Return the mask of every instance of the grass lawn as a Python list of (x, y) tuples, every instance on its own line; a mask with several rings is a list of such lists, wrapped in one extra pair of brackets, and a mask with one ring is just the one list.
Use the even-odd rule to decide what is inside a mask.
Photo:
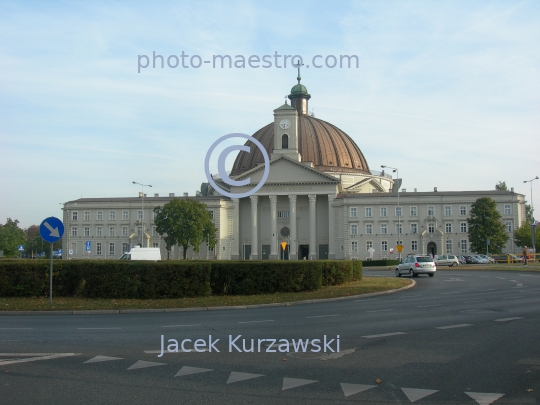
[(337, 286), (324, 287), (316, 291), (293, 293), (280, 293), (260, 295), (240, 296), (215, 296), (188, 298), (165, 299), (91, 299), (71, 297), (53, 297), (53, 305), (49, 306), (49, 299), (45, 297), (27, 298), (10, 298), (0, 297), (0, 311), (23, 311), (64, 310), (100, 310), (141, 309), (185, 308), (223, 306), (239, 306), (259, 304), (284, 303), (307, 300), (331, 298), (364, 294), (383, 291), (404, 287), (410, 284), (411, 280), (407, 279), (372, 277), (364, 277), (362, 281), (352, 282)]

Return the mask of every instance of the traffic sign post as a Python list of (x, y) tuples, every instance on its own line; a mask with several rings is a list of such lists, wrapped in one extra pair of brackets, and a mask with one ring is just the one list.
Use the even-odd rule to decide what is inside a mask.
[(62, 221), (55, 217), (51, 217), (44, 219), (39, 228), (40, 234), (43, 240), (50, 243), (50, 289), (49, 293), (50, 299), (50, 305), (52, 305), (52, 301), (53, 291), (52, 287), (53, 273), (53, 243), (59, 240), (63, 235), (64, 231), (64, 227)]
[(19, 257), (22, 258), (22, 254), (24, 251), (25, 247), (22, 245), (18, 245), (17, 251), (18, 249), (19, 253)]

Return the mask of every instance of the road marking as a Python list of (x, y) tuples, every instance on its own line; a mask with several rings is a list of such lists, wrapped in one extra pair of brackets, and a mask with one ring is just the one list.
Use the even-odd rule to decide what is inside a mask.
[(283, 380), (282, 391), (314, 383), (316, 383), (319, 381), (313, 380), (301, 379), (284, 377)]
[(153, 362), (138, 360), (137, 362), (130, 366), (127, 370), (131, 370), (145, 368), (151, 367), (160, 366), (166, 365), (166, 363), (161, 363)]
[(513, 317), (509, 318), (505, 318), (493, 320), (496, 322), (503, 322), (515, 320), (523, 319), (523, 317)]
[(470, 310), (466, 310), (460, 311), (463, 313), (473, 312), (480, 311), (480, 309), (468, 309)]
[(76, 328), (79, 330), (118, 330), (123, 329), (120, 327), (105, 327), (101, 328)]
[(515, 286), (517, 287), (511, 287), (514, 288), (526, 288), (529, 286), (523, 286), (523, 283), (519, 283)]
[(469, 392), (465, 392), (468, 396), (475, 400), (479, 405), (489, 405), (491, 404), (506, 394), (492, 393), (483, 393)]
[(452, 325), (440, 327), (436, 327), (435, 329), (447, 329), (458, 328), (472, 326), (472, 324), (458, 324), (456, 325)]
[(411, 403), (438, 392), (438, 390), (421, 389), (409, 388), (401, 388), (401, 389), (407, 397)]
[(0, 328), (0, 330), (33, 330), (33, 328)]
[(368, 313), (384, 312), (388, 311), (392, 311), (395, 309), (382, 309), (384, 310), (380, 310), (364, 311)]
[(457, 294), (462, 292), (461, 291), (457, 291), (455, 292), (441, 293), (441, 295)]
[(390, 333), (374, 335), (369, 335), (363, 336), (361, 337), (368, 338), (374, 338), (385, 337), (389, 336), (402, 335), (407, 334), (403, 332), (393, 332), (395, 333)]
[(479, 277), (483, 278), (487, 278), (490, 276), (479, 276)]
[(319, 318), (327, 317), (331, 317), (338, 316), (338, 314), (334, 314), (332, 315), (328, 315), (314, 316), (306, 317), (306, 319)]
[(511, 296), (507, 297), (503, 297), (503, 299), (508, 299), (521, 298), (521, 296)]
[(231, 372), (229, 377), (227, 381), (227, 384), (233, 383), (246, 380), (261, 377), (265, 375), (239, 372)]
[(176, 377), (177, 377), (194, 374), (208, 372), (213, 371), (213, 369), (200, 368), (185, 366), (183, 366), (175, 376)]
[(422, 295), (411, 295), (409, 296), (404, 296), (398, 298), (400, 299), (407, 298), (418, 297)]
[(270, 322), (274, 322), (274, 320), (262, 320), (258, 321), (249, 321), (237, 322), (240, 324), (255, 323)]
[(361, 301), (371, 301), (378, 300), (378, 298), (371, 298), (367, 299), (361, 299), (353, 300), (354, 302)]
[(499, 277), (495, 277), (502, 280), (505, 280), (506, 278)]
[(478, 290), (478, 292), (492, 291), (496, 291), (496, 289), (486, 289), (482, 290)]
[(376, 385), (366, 385), (358, 384), (344, 383), (340, 383), (342, 389), (345, 396), (346, 397), (353, 395), (357, 393), (365, 391), (376, 387)]
[(83, 363), (84, 364), (99, 362), (111, 361), (118, 360), (122, 360), (123, 358), (116, 357), (112, 357), (100, 355), (98, 355), (88, 360)]
[(37, 361), (54, 359), (58, 358), (76, 356), (82, 353), (0, 353), (0, 357), (6, 357), (10, 358), (15, 357), (21, 357), (32, 356), (23, 359), (19, 359), (15, 360), (12, 359), (0, 360), (0, 366), (14, 364), (19, 363), (23, 363)]
[(183, 327), (200, 326), (202, 325), (200, 324), (187, 324), (185, 325), (173, 325), (161, 326), (162, 328), (166, 328)]
[(487, 300), (473, 300), (475, 301), (469, 301), (463, 302), (464, 304), (473, 303), (484, 302)]
[(515, 282), (517, 283), (519, 281), (515, 280), (510, 280), (508, 281)]
[(417, 308), (422, 308), (435, 307), (443, 305), (441, 304), (435, 304), (433, 305), (427, 305), (421, 306), (417, 306)]

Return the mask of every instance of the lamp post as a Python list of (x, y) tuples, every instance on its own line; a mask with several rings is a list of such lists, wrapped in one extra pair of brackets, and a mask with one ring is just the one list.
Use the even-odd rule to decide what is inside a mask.
[[(398, 217), (398, 235), (399, 241), (398, 239), (398, 244), (401, 245), (401, 237), (402, 233), (401, 222), (401, 218), (402, 214), (399, 199), (400, 191), (398, 186), (397, 195), (397, 205), (399, 214)], [(390, 167), (385, 165), (381, 165), (381, 168), (385, 168), (392, 169), (396, 174), (396, 180), (399, 180), (399, 172), (397, 168)], [(397, 252), (399, 253), (399, 259), (401, 262), (401, 252)]]
[(529, 182), (530, 183), (531, 193), (531, 222), (530, 224), (531, 228), (531, 232), (533, 256), (533, 261), (534, 261), (536, 257), (535, 242), (535, 231), (536, 225), (534, 215), (533, 197), (532, 188), (532, 182), (535, 180), (540, 179), (537, 175), (536, 177), (530, 180), (523, 182), (525, 183)]
[(145, 186), (150, 187), (152, 187), (152, 185), (145, 185), (134, 181), (131, 183), (135, 184), (140, 185), (142, 189), (141, 195), (142, 199), (142, 207), (141, 226), (141, 248), (144, 247), (144, 188)]

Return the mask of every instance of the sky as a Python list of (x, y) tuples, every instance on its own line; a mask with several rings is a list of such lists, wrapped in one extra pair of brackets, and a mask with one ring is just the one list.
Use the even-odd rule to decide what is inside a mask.
[[(297, 70), (273, 55), (301, 55), (303, 60), (302, 81), (311, 95), (308, 108), (318, 117), (341, 128), (358, 144), (373, 171), (384, 165), (398, 168), (406, 190), (433, 191), (490, 190), (501, 180), (530, 200), (530, 184), (523, 182), (540, 175), (540, 1), (294, 1), (190, 1), (158, 2), (72, 1), (1, 1), (0, 6), (0, 224), (8, 218), (18, 219), (24, 229), (50, 216), (62, 217), (62, 203), (80, 198), (137, 196), (141, 188), (132, 181), (153, 185), (144, 191), (149, 195), (194, 194), (206, 180), (203, 161), (211, 144), (223, 135), (236, 132), (251, 135), (273, 120), (273, 113), (296, 83)], [(231, 68), (196, 62), (213, 60), (214, 55), (243, 55), (247, 66)], [(333, 58), (353, 54), (359, 59), (352, 67), (331, 67)], [(248, 57), (271, 55), (272, 67), (249, 67)], [(540, 213), (540, 180), (533, 182), (533, 199)], [(158, 57), (153, 68), (153, 52), (164, 57), (164, 68)], [(323, 55), (314, 61), (323, 67), (313, 68), (313, 56)], [(233, 159), (226, 160), (230, 169)]]

